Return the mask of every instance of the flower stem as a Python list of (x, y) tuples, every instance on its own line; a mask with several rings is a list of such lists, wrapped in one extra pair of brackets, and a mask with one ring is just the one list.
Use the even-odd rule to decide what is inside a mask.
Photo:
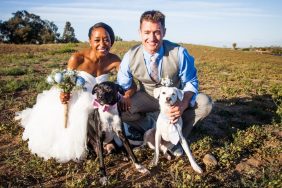
[(67, 128), (68, 114), (68, 109), (69, 111), (68, 107), (68, 103), (63, 104), (64, 106), (64, 127)]

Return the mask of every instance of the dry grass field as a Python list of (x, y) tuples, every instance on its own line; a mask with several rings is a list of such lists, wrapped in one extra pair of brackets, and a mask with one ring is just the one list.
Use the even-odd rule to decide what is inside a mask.
[[(186, 156), (174, 158), (169, 162), (162, 156), (157, 167), (151, 168), (150, 175), (142, 175), (136, 172), (132, 163), (121, 160), (121, 154), (113, 154), (106, 157), (106, 164), (109, 177), (109, 183), (107, 187), (282, 187), (282, 129), (281, 125), (282, 111), (282, 57), (252, 52), (202, 46), (183, 44), (194, 57), (200, 83), (200, 91), (210, 95), (214, 101), (214, 108), (211, 115), (194, 128), (189, 140), (193, 154), (197, 161), (204, 170), (202, 175), (195, 173), (192, 169)], [(46, 76), (55, 68), (64, 68), (72, 52), (84, 48), (87, 44), (79, 44), (25, 45), (16, 45), (0, 44), (0, 156), (0, 187), (100, 187), (98, 172), (98, 160), (90, 156), (83, 162), (79, 163), (71, 162), (60, 164), (52, 160), (45, 161), (29, 152), (26, 142), (21, 140), (23, 129), (14, 118), (15, 112), (31, 106), (35, 103), (37, 94), (50, 87), (45, 81)], [(146, 148), (133, 150), (144, 165), (148, 167), (153, 155), (153, 151)], [(118, 54), (121, 58), (128, 49), (136, 43), (130, 42), (115, 42), (112, 52)], [(210, 165), (202, 161), (206, 154), (212, 154), (217, 160), (217, 165)]]

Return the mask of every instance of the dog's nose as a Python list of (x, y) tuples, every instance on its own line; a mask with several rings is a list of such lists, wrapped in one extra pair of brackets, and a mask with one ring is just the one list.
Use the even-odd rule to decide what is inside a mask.
[(171, 99), (170, 97), (166, 97), (166, 101), (168, 102), (172, 100)]

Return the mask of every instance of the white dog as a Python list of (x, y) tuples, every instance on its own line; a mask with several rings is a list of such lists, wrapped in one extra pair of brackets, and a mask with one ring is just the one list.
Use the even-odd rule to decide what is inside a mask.
[[(192, 167), (196, 172), (201, 173), (203, 172), (196, 162), (184, 137), (182, 133), (182, 120), (181, 116), (175, 124), (171, 124), (169, 118), (167, 114), (168, 109), (179, 99), (182, 102), (184, 95), (183, 91), (178, 89), (174, 87), (165, 87), (163, 86), (154, 90), (154, 97), (159, 99), (160, 109), (160, 113), (158, 117), (156, 125), (155, 144), (155, 153), (154, 158), (151, 165), (157, 165), (159, 158), (159, 148), (166, 154), (167, 148), (163, 145), (161, 145), (161, 139), (170, 142), (175, 145), (180, 142), (185, 152), (188, 157)], [(148, 145), (152, 148), (152, 144)]]

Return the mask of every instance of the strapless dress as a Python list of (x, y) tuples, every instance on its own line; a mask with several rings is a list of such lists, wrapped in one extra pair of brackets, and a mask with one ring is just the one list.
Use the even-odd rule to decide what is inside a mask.
[(64, 109), (59, 97), (60, 93), (59, 89), (55, 87), (38, 94), (36, 102), (32, 108), (28, 108), (20, 112), (16, 112), (16, 119), (20, 120), (20, 123), (24, 130), (22, 138), (28, 142), (28, 147), (32, 154), (36, 154), (40, 157), (42, 157), (46, 160), (53, 158), (62, 163), (67, 162), (71, 160), (78, 161), (85, 159), (87, 152), (87, 126), (88, 114), (93, 110), (92, 101), (93, 99), (92, 90), (95, 84), (108, 80), (108, 74), (106, 74), (95, 77), (88, 73), (83, 71), (78, 71), (80, 76), (84, 78), (86, 82), (85, 86), (86, 91), (81, 90), (72, 92), (70, 101), (68, 102), (69, 107), (67, 128), (64, 128)]

